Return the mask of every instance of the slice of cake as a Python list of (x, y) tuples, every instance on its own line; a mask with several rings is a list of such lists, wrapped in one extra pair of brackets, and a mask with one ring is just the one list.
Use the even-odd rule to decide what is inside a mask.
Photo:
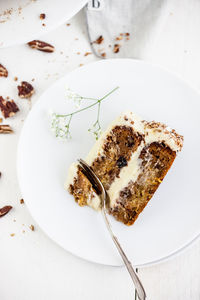
[[(103, 184), (108, 194), (108, 212), (118, 220), (128, 225), (133, 224), (155, 192), (171, 166), (176, 156), (177, 152), (181, 150), (183, 143), (183, 136), (179, 135), (172, 129), (163, 124), (155, 122), (147, 122), (130, 112), (123, 114), (112, 123), (95, 144), (88, 155), (86, 161), (92, 168)], [(101, 208), (100, 200), (94, 189), (89, 181), (82, 172), (81, 167), (74, 163), (70, 168), (65, 188), (72, 194), (80, 206), (88, 205), (97, 210)]]

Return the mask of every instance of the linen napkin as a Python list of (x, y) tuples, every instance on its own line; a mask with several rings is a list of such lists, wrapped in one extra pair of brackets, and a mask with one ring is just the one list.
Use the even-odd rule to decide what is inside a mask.
[(156, 40), (159, 36), (165, 23), (166, 19), (170, 12), (170, 4), (171, 0), (90, 0), (85, 8), (87, 21), (89, 38), (94, 52), (98, 57), (109, 58), (125, 57), (136, 58), (142, 57), (148, 51), (152, 51)]

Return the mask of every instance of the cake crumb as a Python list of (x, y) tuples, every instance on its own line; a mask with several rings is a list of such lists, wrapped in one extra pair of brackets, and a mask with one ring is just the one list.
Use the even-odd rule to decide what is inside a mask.
[(22, 230), (22, 233), (25, 233), (25, 230)]
[(0, 117), (0, 123), (4, 122), (3, 121), (2, 117), (1, 119)]
[(15, 76), (14, 79), (14, 81), (18, 81), (18, 77)]
[(92, 43), (101, 44), (104, 40), (104, 39), (102, 35), (101, 35)]
[(24, 204), (24, 199), (20, 199), (20, 204)]
[(80, 52), (77, 52), (77, 55), (80, 55)]
[(41, 13), (39, 17), (42, 21), (43, 20), (46, 18), (46, 14), (45, 13)]
[(118, 53), (120, 49), (120, 45), (119, 44), (115, 44), (113, 50), (114, 53)]
[(41, 23), (43, 24), (41, 25), (45, 27), (47, 25), (45, 23)]
[(85, 64), (80, 63), (82, 64), (79, 64), (79, 67), (81, 67)]
[(35, 229), (34, 225), (30, 225), (29, 227), (33, 232)]
[(117, 37), (116, 36), (116, 40), (122, 40), (123, 37), (121, 36)]
[(10, 236), (13, 237), (15, 236), (15, 233), (11, 233)]
[(68, 23), (67, 22), (66, 26), (70, 26), (72, 24)]
[(106, 57), (106, 53), (104, 52), (105, 53), (101, 53), (101, 56), (105, 58)]
[(88, 56), (89, 55), (93, 53), (91, 52), (85, 52), (84, 56)]

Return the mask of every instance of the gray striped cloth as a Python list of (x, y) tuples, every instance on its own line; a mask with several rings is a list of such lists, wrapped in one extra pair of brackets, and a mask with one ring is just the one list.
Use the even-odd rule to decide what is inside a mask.
[(94, 52), (98, 57), (109, 58), (119, 57), (144, 58), (145, 54), (153, 50), (156, 40), (161, 33), (166, 19), (170, 15), (171, 0), (90, 0), (85, 9), (88, 28), (88, 35)]

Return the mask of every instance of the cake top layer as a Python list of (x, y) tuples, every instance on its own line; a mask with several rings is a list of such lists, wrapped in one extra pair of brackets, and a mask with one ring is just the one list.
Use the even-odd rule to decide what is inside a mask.
[(120, 125), (127, 125), (131, 127), (136, 131), (141, 134), (144, 135), (145, 144), (147, 145), (151, 143), (156, 141), (159, 142), (163, 142), (168, 146), (174, 151), (178, 152), (181, 151), (183, 144), (183, 136), (176, 133), (176, 131), (168, 126), (162, 123), (153, 121), (147, 122), (149, 121), (144, 120), (135, 114), (129, 111), (121, 114), (111, 125), (114, 126), (115, 124)]
[(143, 119), (137, 115), (129, 111), (123, 113), (117, 118), (113, 121), (107, 129), (101, 136), (87, 157), (90, 161), (90, 153), (92, 158), (98, 154), (99, 150), (103, 147), (104, 140), (109, 132), (116, 126), (127, 126), (132, 127), (134, 131), (144, 136), (145, 144), (149, 144), (155, 141), (159, 142), (163, 142), (173, 150), (177, 152), (180, 151), (183, 145), (183, 136), (176, 133), (176, 131), (162, 123), (153, 121), (149, 122)]

